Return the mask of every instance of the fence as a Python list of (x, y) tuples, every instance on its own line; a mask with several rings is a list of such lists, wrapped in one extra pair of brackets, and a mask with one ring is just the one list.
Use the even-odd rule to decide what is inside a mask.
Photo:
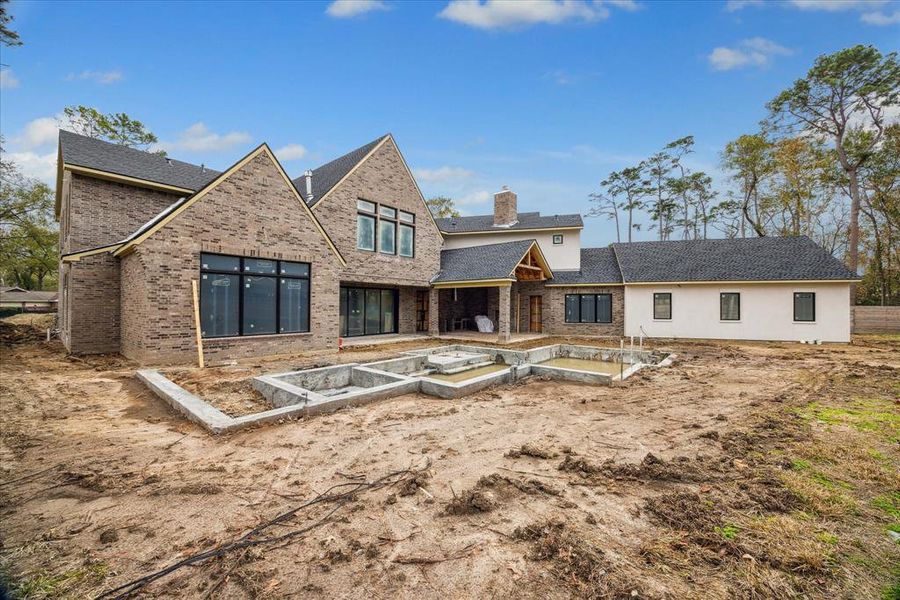
[(852, 329), (853, 333), (900, 333), (900, 306), (854, 306), (852, 309)]

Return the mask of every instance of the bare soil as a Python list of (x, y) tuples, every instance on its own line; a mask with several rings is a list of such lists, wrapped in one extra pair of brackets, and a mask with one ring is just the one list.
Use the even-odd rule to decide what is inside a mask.
[[(47, 343), (16, 326), (0, 323), (0, 556), (9, 587), (21, 597), (93, 597), (194, 555), (241, 539), (254, 541), (162, 576), (136, 592), (146, 597), (535, 598), (761, 598), (780, 597), (877, 598), (900, 592), (900, 547), (888, 531), (900, 531), (900, 337), (866, 337), (845, 346), (668, 342), (680, 357), (673, 367), (644, 371), (611, 389), (532, 379), (450, 401), (414, 394), (304, 420), (214, 438), (169, 410), (133, 377), (135, 365), (118, 356), (68, 358), (57, 342)], [(174, 369), (167, 372), (191, 390), (221, 398), (235, 415), (256, 402), (241, 383), (257, 372), (388, 357), (419, 342), (246, 363), (206, 370)]]

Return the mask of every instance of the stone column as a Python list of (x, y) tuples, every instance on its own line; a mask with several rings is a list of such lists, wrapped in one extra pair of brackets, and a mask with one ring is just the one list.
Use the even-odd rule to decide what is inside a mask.
[(499, 296), (499, 317), (498, 330), (499, 336), (498, 341), (502, 343), (507, 343), (510, 339), (511, 295), (511, 286), (503, 286), (498, 288)]
[(432, 336), (439, 336), (439, 290), (435, 288), (429, 288), (429, 314), (428, 333)]

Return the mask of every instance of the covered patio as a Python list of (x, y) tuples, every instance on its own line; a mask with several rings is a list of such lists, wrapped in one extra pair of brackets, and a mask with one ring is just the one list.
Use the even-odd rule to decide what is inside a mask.
[(448, 338), (469, 339), (506, 343), (527, 334), (529, 338), (541, 336), (543, 327), (541, 296), (531, 296), (524, 304), (519, 289), (528, 286), (540, 285), (553, 275), (537, 242), (533, 240), (518, 241), (448, 250), (442, 251), (441, 270), (432, 283), (431, 305), (438, 308), (430, 328), (430, 334)]

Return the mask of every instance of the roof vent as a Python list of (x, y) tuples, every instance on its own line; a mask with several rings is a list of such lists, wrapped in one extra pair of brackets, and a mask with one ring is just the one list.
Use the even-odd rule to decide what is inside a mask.
[(166, 157), (166, 161), (168, 166), (172, 166), (172, 160), (170, 158)]
[(201, 163), (200, 169), (201, 167), (201, 172), (205, 172), (205, 164)]
[(306, 170), (303, 175), (305, 186), (305, 190), (306, 202), (308, 203), (312, 202), (313, 198), (312, 185), (312, 178), (313, 174), (312, 170)]

